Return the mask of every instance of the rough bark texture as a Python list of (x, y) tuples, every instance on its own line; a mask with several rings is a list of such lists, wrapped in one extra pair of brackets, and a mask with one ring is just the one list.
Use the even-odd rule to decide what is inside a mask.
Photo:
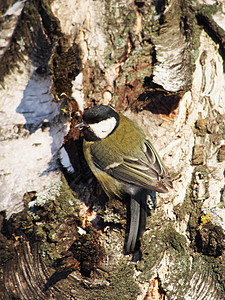
[[(29, 1), (0, 1), (0, 89), (0, 155), (1, 159), (0, 188), (0, 253), (1, 265), (0, 290), (5, 299), (209, 299), (225, 299), (225, 189), (224, 180), (225, 158), (225, 85), (224, 64), (225, 6), (222, 0), (115, 1), (33, 0)], [(154, 205), (149, 204), (151, 214), (148, 218), (147, 229), (141, 242), (142, 260), (136, 263), (131, 263), (131, 256), (123, 256), (123, 244), (126, 227), (126, 205), (113, 199), (108, 201), (86, 164), (82, 151), (82, 137), (74, 126), (81, 116), (83, 110), (95, 104), (112, 104), (117, 109), (138, 122), (146, 131), (172, 175), (175, 188), (165, 195), (157, 194)]]

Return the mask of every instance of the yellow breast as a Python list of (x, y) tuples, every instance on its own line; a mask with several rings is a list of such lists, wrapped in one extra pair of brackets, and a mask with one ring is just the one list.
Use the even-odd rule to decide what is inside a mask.
[(118, 197), (122, 199), (123, 196), (122, 191), (122, 183), (115, 179), (105, 172), (96, 167), (93, 161), (91, 153), (90, 147), (93, 142), (89, 142), (84, 140), (83, 145), (83, 149), (85, 158), (91, 170), (100, 183), (103, 189), (109, 198)]

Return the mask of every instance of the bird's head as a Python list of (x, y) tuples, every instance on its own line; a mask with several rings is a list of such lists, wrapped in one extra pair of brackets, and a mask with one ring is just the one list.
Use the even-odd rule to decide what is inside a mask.
[(90, 141), (94, 141), (103, 139), (112, 134), (119, 124), (119, 122), (120, 118), (118, 113), (112, 108), (108, 106), (104, 105), (98, 105), (100, 106), (95, 106), (85, 111), (83, 115), (83, 119), (81, 123), (77, 124), (76, 127), (78, 127), (83, 132), (85, 140)]

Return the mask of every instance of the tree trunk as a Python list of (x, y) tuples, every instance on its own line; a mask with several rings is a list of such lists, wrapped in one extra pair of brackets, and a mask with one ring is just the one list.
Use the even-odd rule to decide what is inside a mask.
[[(0, 64), (0, 126), (1, 131), (0, 222), (1, 226), (0, 241), (1, 273), (0, 288), (5, 299), (225, 299), (225, 188), (224, 179), (225, 157), (225, 86), (224, 63), (225, 7), (222, 0), (210, 1), (169, 0), (153, 1), (93, 1), (32, 0), (19, 2), (1, 1)], [(81, 118), (83, 110), (96, 104), (109, 104), (135, 121), (146, 131), (170, 172), (174, 187), (166, 194), (157, 194), (153, 205), (149, 203), (150, 214), (148, 218), (146, 231), (141, 241), (142, 259), (135, 263), (131, 262), (132, 256), (123, 256), (123, 244), (126, 228), (126, 205), (115, 199), (108, 200), (87, 166), (82, 153), (82, 138), (75, 125)]]

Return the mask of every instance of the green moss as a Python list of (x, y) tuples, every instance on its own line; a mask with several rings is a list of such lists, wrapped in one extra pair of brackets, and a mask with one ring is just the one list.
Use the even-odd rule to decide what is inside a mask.
[[(196, 235), (196, 231), (199, 224), (199, 219), (201, 215), (202, 207), (204, 200), (209, 197), (208, 185), (209, 179), (209, 171), (206, 165), (200, 165), (195, 168), (193, 175), (192, 180), (183, 203), (175, 206), (173, 210), (178, 220), (183, 221), (187, 215), (189, 215), (189, 219), (188, 223), (189, 233), (190, 240), (194, 243)], [(199, 198), (199, 179), (205, 190), (205, 196), (201, 195), (201, 198)]]
[(54, 243), (50, 243), (46, 241), (46, 242), (41, 243), (39, 252), (43, 261), (49, 266), (52, 266), (53, 262), (60, 258), (60, 252), (59, 254), (56, 250), (56, 248)]
[(180, 203), (173, 207), (173, 211), (176, 216), (177, 220), (182, 221), (184, 221), (186, 216), (190, 213), (193, 208), (193, 205), (189, 197), (186, 196), (184, 201), (181, 205)]
[[(186, 256), (180, 259), (180, 257), (177, 261), (175, 256), (169, 266), (170, 270), (166, 281), (167, 281), (164, 287), (168, 289), (166, 294), (169, 299), (172, 298), (180, 299), (184, 299), (183, 297), (187, 291), (193, 290), (193, 284), (197, 284), (199, 282), (206, 282), (209, 284), (214, 281), (218, 281), (217, 277), (214, 271), (209, 262), (205, 260), (201, 254), (194, 254), (193, 256), (189, 257)], [(223, 299), (224, 293), (225, 292), (221, 293), (222, 287), (218, 285), (214, 287), (217, 292), (217, 298), (214, 291), (214, 294), (215, 299)], [(173, 287), (172, 291), (169, 287), (171, 281), (173, 283)], [(195, 280), (191, 283), (190, 279)], [(174, 291), (176, 291), (176, 295), (174, 295)]]
[(134, 272), (133, 265), (128, 265), (125, 263), (120, 263), (113, 268), (108, 275), (105, 275), (105, 279), (107, 280), (108, 284), (104, 286), (104, 288), (97, 286), (93, 286), (88, 285), (84, 286), (79, 286), (77, 292), (77, 299), (81, 299), (81, 294), (83, 299), (94, 300), (96, 299), (101, 300), (110, 300), (135, 299), (140, 292), (140, 290), (137, 284), (134, 280), (133, 275), (134, 277)]
[(104, 58), (105, 66), (108, 66), (117, 61), (125, 53), (128, 44), (128, 40), (132, 34), (132, 38), (135, 38), (134, 30), (136, 25), (136, 17), (137, 19), (136, 13), (134, 9), (121, 4), (118, 5), (115, 1), (105, 1), (105, 19), (104, 17), (105, 22), (104, 26), (106, 33), (106, 37), (108, 37), (107, 46), (104, 53)]
[(190, 32), (189, 35), (190, 43), (190, 47), (188, 47), (188, 52), (189, 50), (191, 60), (190, 62), (194, 72), (195, 68), (196, 61), (197, 59), (199, 54), (200, 38), (200, 33), (202, 29), (200, 28), (195, 15), (195, 12), (190, 9), (188, 9), (184, 18), (187, 16), (187, 21), (188, 23), (187, 28)]
[[(218, 288), (218, 295), (219, 295), (225, 281), (224, 273), (225, 263), (223, 256), (217, 259), (194, 253), (191, 248), (188, 247), (186, 243), (186, 238), (182, 235), (176, 232), (171, 221), (163, 223), (163, 226), (157, 226), (157, 219), (160, 215), (154, 214), (148, 225), (150, 227), (149, 232), (145, 233), (142, 243), (143, 257), (142, 261), (138, 262), (137, 266), (137, 270), (142, 272), (139, 276), (139, 281), (148, 281), (157, 275), (157, 271), (159, 270), (163, 259), (165, 263), (169, 263), (169, 271), (166, 276), (166, 279), (163, 283), (163, 289), (166, 290), (166, 294), (168, 298), (174, 298), (174, 291), (176, 291), (176, 299), (183, 299), (183, 295), (189, 290), (191, 289), (190, 279), (195, 277), (197, 282), (201, 276), (201, 281), (208, 280), (210, 271), (210, 278), (214, 281), (218, 282), (218, 277), (221, 284)], [(170, 289), (170, 284), (173, 283), (173, 290)]]
[(165, 241), (168, 247), (170, 247), (170, 246), (177, 251), (182, 255), (185, 251), (187, 247), (186, 248), (186, 244), (187, 242), (185, 237), (177, 232), (174, 228), (170, 227), (171, 228), (166, 228), (164, 232), (163, 233), (165, 237)]
[(143, 244), (142, 249), (144, 249), (143, 253), (142, 254), (142, 260), (138, 262), (137, 266), (137, 270), (141, 272), (139, 276), (139, 280), (142, 281), (146, 281), (150, 280), (155, 273), (154, 267), (158, 264), (159, 264), (163, 257), (163, 254), (166, 249), (166, 245), (162, 240), (160, 237), (156, 236), (152, 237), (151, 238), (151, 239), (147, 246), (144, 242), (145, 238), (142, 242)]
[(224, 254), (220, 257), (216, 259), (212, 257), (206, 256), (204, 256), (204, 260), (208, 263), (210, 267), (213, 271), (216, 278), (216, 280), (220, 283), (216, 286), (224, 293), (225, 293), (225, 253), (222, 253)]
[[(201, 274), (207, 278), (210, 271), (211, 276), (215, 281), (220, 283), (222, 285), (218, 285), (218, 294), (222, 290), (224, 294), (225, 288), (225, 262), (224, 249), (225, 245), (223, 241), (224, 239), (224, 234), (222, 229), (212, 223), (209, 215), (202, 215), (202, 206), (204, 199), (199, 199), (197, 190), (198, 186), (196, 179), (200, 179), (204, 183), (205, 181), (205, 198), (208, 198), (208, 183), (209, 169), (203, 165), (195, 168), (192, 181), (190, 187), (183, 204), (174, 207), (174, 212), (179, 220), (184, 220), (185, 216), (189, 214), (189, 219), (188, 226), (192, 249), (188, 249), (189, 254), (194, 249), (195, 256), (193, 256), (194, 260), (192, 266), (192, 274), (196, 273)], [(176, 238), (171, 240), (176, 242), (174, 244), (170, 243), (175, 249), (181, 247), (181, 252), (184, 245), (181, 240)], [(196, 251), (200, 252), (202, 254), (196, 254)], [(173, 233), (169, 236), (174, 237)], [(183, 253), (186, 253), (185, 247)], [(170, 273), (172, 275), (172, 269)]]
[(219, 114), (218, 112), (214, 112), (217, 113), (217, 124), (219, 124), (216, 134), (218, 136), (219, 136), (220, 139), (223, 140), (225, 139), (225, 125), (223, 121), (224, 121), (224, 116)]
[(202, 15), (203, 14), (209, 16), (216, 14), (216, 13), (218, 10), (218, 5), (216, 4), (214, 5), (203, 5), (200, 7)]
[[(45, 262), (52, 264), (53, 260), (60, 257), (58, 250), (62, 248), (60, 245), (62, 243), (61, 236), (65, 231), (67, 227), (69, 232), (69, 224), (71, 217), (74, 222), (80, 223), (78, 215), (79, 209), (79, 203), (73, 192), (69, 187), (64, 177), (62, 177), (61, 183), (57, 187), (53, 186), (53, 190), (47, 191), (47, 196), (44, 203), (40, 204), (40, 198), (38, 202), (39, 205), (34, 206), (35, 210), (35, 233), (37, 234), (37, 238), (42, 240), (40, 247), (42, 253), (44, 253), (43, 257)], [(75, 230), (74, 234), (75, 236), (76, 232)], [(65, 224), (65, 226), (61, 225)]]
[(134, 273), (133, 265), (126, 265), (122, 263), (117, 265), (113, 272), (109, 275), (109, 282), (110, 280), (112, 286), (111, 293), (112, 298), (111, 298), (109, 293), (106, 299), (135, 299), (138, 294), (139, 294), (140, 290), (137, 284), (133, 279)]
[(45, 242), (45, 241), (47, 238), (47, 234), (45, 230), (44, 225), (43, 226), (41, 222), (38, 226), (35, 226), (34, 230), (34, 234), (37, 241), (44, 242)]
[[(60, 250), (70, 246), (65, 243), (75, 239), (74, 238), (77, 230), (77, 224), (80, 225), (79, 214), (79, 202), (74, 193), (69, 187), (64, 177), (60, 181), (54, 184), (43, 193), (37, 196), (35, 192), (29, 192), (24, 195), (24, 199), (25, 209), (21, 212), (12, 216), (9, 221), (11, 232), (17, 237), (21, 236), (32, 243), (40, 242), (40, 252), (45, 262), (51, 265), (55, 259), (59, 257)], [(72, 236), (66, 240), (64, 245), (62, 238), (65, 232), (66, 232)]]
[(162, 218), (159, 213), (155, 213), (149, 218), (147, 226), (149, 230), (145, 234), (141, 244), (142, 246), (142, 259), (137, 265), (137, 269), (142, 272), (139, 276), (139, 279), (142, 281), (150, 280), (155, 274), (155, 269), (161, 262), (165, 253), (165, 251), (169, 253), (174, 257), (177, 257), (177, 261), (181, 261), (184, 256), (186, 260), (190, 252), (189, 251), (186, 244), (186, 238), (175, 230), (171, 221), (165, 221), (162, 227), (158, 224), (158, 220)]
[(86, 233), (84, 234), (80, 234), (73, 244), (71, 245), (70, 249), (73, 254), (73, 256), (80, 264), (80, 270), (82, 274), (89, 277), (90, 276), (90, 272), (95, 270), (99, 265), (102, 261), (105, 254), (105, 251), (99, 240), (99, 233), (91, 226), (87, 226), (85, 229)]
[(220, 203), (218, 207), (222, 209), (225, 208), (225, 203), (221, 203), (221, 205)]

